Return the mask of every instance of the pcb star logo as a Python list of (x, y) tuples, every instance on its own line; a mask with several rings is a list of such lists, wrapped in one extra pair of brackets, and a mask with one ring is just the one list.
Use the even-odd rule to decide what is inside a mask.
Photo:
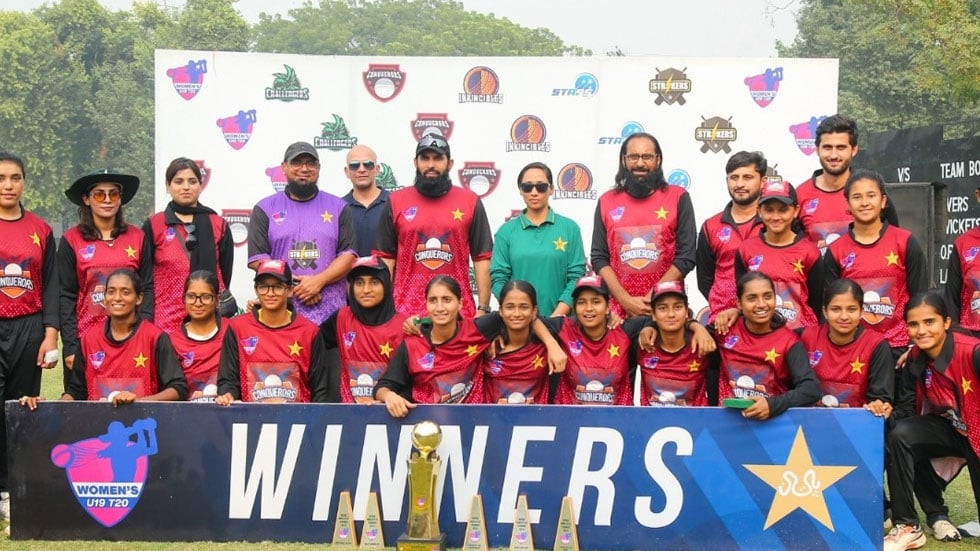
[(890, 251), (888, 255), (885, 257), (887, 262), (886, 267), (893, 265), (898, 266), (898, 262), (899, 258), (895, 251)]
[(767, 529), (797, 509), (801, 509), (833, 532), (834, 528), (824, 495), (826, 490), (854, 470), (857, 466), (815, 466), (801, 425), (798, 429), (785, 464), (781, 465), (767, 465), (743, 464), (744, 467), (775, 490), (775, 494), (768, 513), (763, 530)]
[(464, 213), (458, 207), (450, 214), (452, 214), (453, 220), (462, 221)]
[(616, 357), (620, 356), (619, 346), (611, 344), (607, 350), (607, 352), (609, 355), (610, 359)]
[(478, 347), (475, 345), (470, 345), (466, 348), (466, 352), (468, 356), (472, 356), (476, 354), (478, 351)]
[(139, 368), (142, 367), (146, 367), (146, 363), (149, 358), (145, 356), (140, 352), (137, 357), (133, 357), (135, 367)]
[(323, 222), (328, 223), (332, 223), (333, 218), (333, 214), (329, 213), (328, 211), (324, 211), (321, 215)]
[(300, 353), (303, 347), (297, 343), (299, 342), (294, 340), (294, 342), (288, 346), (290, 352), (290, 356), (300, 356)]
[(387, 341), (379, 346), (379, 353), (387, 358), (390, 358), (390, 355), (393, 349), (390, 344), (391, 343)]
[(666, 220), (669, 213), (662, 205), (656, 212), (655, 210), (656, 216), (657, 214), (657, 219), (661, 219)]
[(565, 251), (566, 249), (567, 242), (566, 242), (559, 236), (553, 243), (555, 247), (555, 250)]
[(40, 240), (39, 236), (36, 231), (34, 233), (29, 236), (31, 240), (34, 245), (40, 246)]
[(797, 272), (801, 274), (804, 274), (804, 266), (801, 259), (795, 259), (797, 260), (790, 264), (794, 267), (794, 272)]
[(866, 364), (861, 362), (859, 358), (855, 358), (855, 360), (849, 364), (851, 368), (851, 373), (856, 373), (860, 374), (863, 373), (863, 369)]
[(764, 361), (767, 361), (774, 365), (775, 365), (777, 358), (782, 355), (775, 351), (774, 347), (769, 350), (765, 352), (765, 356)]
[(128, 258), (136, 258), (136, 251), (130, 244), (125, 250), (126, 253)]
[(690, 372), (696, 372), (699, 370), (700, 366), (699, 362), (696, 361), (698, 360), (692, 360), (688, 367)]
[(966, 377), (961, 377), (961, 385), (964, 397), (968, 392), (972, 391), (972, 382), (964, 378)]

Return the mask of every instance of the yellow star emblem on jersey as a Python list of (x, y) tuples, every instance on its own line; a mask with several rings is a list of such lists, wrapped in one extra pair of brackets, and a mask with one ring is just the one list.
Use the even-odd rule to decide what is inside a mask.
[(797, 272), (801, 274), (804, 274), (804, 266), (801, 259), (797, 259), (795, 262), (791, 263), (794, 269), (794, 272)]
[(40, 246), (40, 238), (36, 231), (34, 233), (29, 236), (31, 240), (34, 245)]
[(657, 219), (661, 219), (666, 220), (669, 213), (662, 205), (659, 209), (660, 210), (655, 211), (657, 216)]
[(466, 352), (468, 356), (472, 356), (476, 354), (478, 351), (478, 347), (475, 345), (470, 345), (466, 348)]
[(299, 356), (301, 351), (304, 348), (298, 344), (298, 341), (294, 341), (291, 345), (289, 345), (290, 356)]
[(765, 465), (743, 464), (744, 467), (774, 489), (775, 493), (763, 529), (767, 529), (797, 509), (801, 509), (830, 530), (834, 529), (824, 495), (827, 489), (854, 470), (856, 466), (824, 466), (814, 465), (802, 427), (799, 427), (785, 464), (781, 465)]
[(885, 257), (887, 262), (886, 267), (889, 266), (894, 265), (898, 266), (898, 262), (899, 258), (895, 251), (890, 251), (888, 255)]
[(553, 243), (555, 247), (555, 250), (565, 251), (566, 249), (567, 242), (566, 242), (559, 236)]
[(334, 215), (327, 211), (324, 211), (321, 215), (323, 222), (328, 223), (332, 223), (333, 217)]
[(689, 365), (689, 371), (692, 372), (697, 372), (700, 368), (700, 363), (696, 361), (698, 360), (693, 360)]
[(126, 253), (128, 258), (136, 258), (136, 252), (137, 252), (130, 244), (125, 250)]
[(775, 365), (777, 358), (782, 355), (775, 351), (774, 347), (769, 350), (765, 352), (765, 356), (764, 361), (767, 361), (774, 365)]
[(137, 356), (133, 358), (135, 363), (135, 367), (139, 368), (140, 367), (146, 367), (146, 363), (149, 358), (145, 356), (140, 352)]
[(453, 220), (462, 221), (464, 213), (458, 207), (450, 214), (452, 214)]
[(536, 355), (533, 361), (532, 366), (533, 369), (538, 369), (542, 368), (544, 364), (544, 360), (542, 356), (540, 355)]
[(610, 358), (612, 358), (620, 356), (620, 351), (618, 346), (616, 345), (610, 345), (608, 349), (607, 350), (607, 354), (608, 352)]
[(961, 377), (961, 385), (963, 393), (965, 396), (968, 392), (972, 391), (972, 382), (966, 379), (964, 378), (966, 377)]
[(849, 364), (851, 368), (851, 373), (855, 373), (862, 374), (864, 368), (866, 364), (861, 362), (859, 358), (855, 358), (855, 360)]
[(390, 355), (393, 349), (390, 345), (390, 342), (386, 342), (380, 345), (379, 346), (379, 353), (387, 358), (390, 358)]

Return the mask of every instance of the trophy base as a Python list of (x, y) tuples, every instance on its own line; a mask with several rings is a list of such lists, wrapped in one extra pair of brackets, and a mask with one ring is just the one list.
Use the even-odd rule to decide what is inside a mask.
[(411, 538), (404, 534), (398, 538), (396, 546), (397, 551), (446, 551), (446, 535), (441, 532), (437, 538)]

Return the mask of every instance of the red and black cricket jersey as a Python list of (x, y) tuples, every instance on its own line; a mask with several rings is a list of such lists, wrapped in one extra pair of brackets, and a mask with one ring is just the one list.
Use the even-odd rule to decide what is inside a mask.
[(798, 216), (810, 241), (822, 249), (847, 233), (848, 226), (853, 220), (843, 190), (831, 191), (823, 191), (815, 185), (815, 175), (799, 185), (796, 189), (800, 210)]
[(132, 335), (122, 342), (111, 340), (106, 334), (105, 322), (92, 327), (81, 335), (80, 340), (81, 352), (84, 356), (84, 376), (88, 400), (106, 400), (113, 391), (129, 391), (141, 398), (158, 393), (159, 389), (157, 347), (159, 341), (168, 337), (150, 322), (141, 321)]
[[(819, 326), (806, 328), (801, 334), (800, 339), (807, 351), (810, 365), (819, 380), (823, 396), (819, 405), (830, 407), (861, 407), (872, 400), (868, 395), (870, 377), (877, 358), (876, 354), (883, 354), (886, 361), (890, 359), (890, 350), (881, 350), (879, 346), (886, 342), (883, 336), (872, 330), (863, 327), (858, 329), (855, 340), (845, 345), (837, 345), (830, 340), (829, 327), (825, 324)], [(887, 364), (884, 368), (893, 368)]]
[(964, 328), (975, 332), (980, 331), (980, 258), (980, 227), (971, 229), (957, 238), (954, 242), (954, 249), (949, 264), (949, 270), (947, 283), (948, 297), (950, 306), (958, 310), (958, 322)]
[[(817, 317), (810, 305), (810, 291), (807, 279), (819, 268), (820, 254), (816, 246), (803, 236), (786, 246), (774, 246), (766, 242), (762, 236), (753, 236), (743, 242), (739, 247), (738, 254), (742, 265), (749, 271), (760, 271), (772, 279), (775, 286), (777, 310), (787, 322), (787, 327), (792, 329), (817, 325)], [(823, 289), (812, 289), (818, 293)]]
[(45, 293), (49, 288), (57, 291), (57, 281), (45, 281), (45, 272), (50, 276), (56, 275), (54, 268), (54, 246), (51, 228), (42, 218), (22, 208), (22, 216), (16, 220), (0, 220), (0, 229), (3, 233), (3, 245), (0, 249), (0, 319), (11, 319), (50, 310), (54, 315), (52, 320), (46, 314), (45, 325), (57, 326), (57, 297), (51, 294), (54, 304), (44, 304), (46, 300)]
[(707, 406), (706, 374), (708, 359), (691, 351), (690, 334), (685, 333), (685, 346), (676, 352), (667, 352), (658, 346), (653, 352), (638, 351), (638, 362), (640, 370), (640, 405), (665, 407), (676, 406)]
[(405, 337), (402, 327), (405, 317), (397, 313), (388, 321), (381, 325), (375, 326), (366, 325), (360, 322), (349, 307), (343, 307), (338, 311), (336, 321), (336, 339), (340, 360), (339, 388), (341, 401), (345, 403), (374, 403), (373, 394), (375, 384), (382, 376), (393, 354)]
[(563, 345), (568, 356), (566, 368), (562, 374), (556, 391), (555, 404), (606, 405), (633, 405), (632, 386), (629, 375), (632, 367), (629, 360), (631, 340), (622, 327), (610, 330), (599, 340), (593, 340), (582, 331), (578, 322), (573, 319), (565, 319), (558, 334), (558, 339)]
[[(706, 298), (711, 312), (710, 321), (720, 311), (737, 307), (736, 292), (735, 259), (739, 247), (743, 241), (758, 233), (763, 226), (758, 218), (739, 224), (732, 219), (729, 206), (723, 211), (711, 217), (703, 223), (699, 237), (698, 276), (699, 288), (711, 286)], [(705, 269), (711, 274), (702, 286), (701, 274)], [(708, 255), (702, 256), (701, 251), (706, 251)]]
[(188, 401), (194, 401), (213, 402), (217, 394), (217, 379), (220, 360), (221, 349), (228, 326), (227, 321), (218, 318), (219, 325), (216, 334), (205, 340), (198, 340), (190, 338), (183, 326), (179, 326), (169, 334), (171, 342), (174, 348), (188, 386)]
[(548, 404), (548, 384), (549, 378), (548, 357), (546, 347), (538, 342), (529, 342), (521, 348), (503, 353), (498, 353), (495, 358), (485, 360), (483, 364), (484, 374), (484, 402), (504, 404)]
[[(955, 332), (948, 332), (940, 355), (934, 360), (928, 359), (918, 348), (914, 348), (910, 354), (910, 362), (920, 363), (925, 359), (925, 369), (921, 371), (916, 387), (916, 399), (920, 409), (914, 413), (941, 415), (949, 419), (955, 429), (968, 438), (975, 454), (980, 450), (980, 401), (976, 392), (980, 385), (980, 379), (977, 375), (977, 359), (980, 340), (970, 336)], [(907, 368), (912, 364), (908, 364), (903, 371), (914, 371)]]
[(411, 397), (415, 403), (480, 403), (483, 398), (483, 371), (481, 367), (482, 356), (490, 342), (478, 328), (472, 319), (464, 319), (459, 322), (457, 334), (447, 341), (433, 346), (425, 336), (406, 336), (403, 343), (407, 353), (407, 371), (411, 381)]
[(272, 328), (258, 322), (255, 313), (245, 313), (227, 321), (228, 331), (224, 342), (234, 339), (239, 378), (241, 401), (249, 402), (283, 403), (310, 402), (314, 391), (310, 387), (310, 370), (315, 342), (319, 338), (318, 327), (305, 318), (294, 314), (292, 323), (282, 327)]
[(739, 318), (727, 335), (718, 336), (720, 358), (719, 399), (732, 397), (745, 398), (756, 396), (770, 397), (782, 395), (792, 386), (791, 376), (787, 363), (787, 357), (792, 346), (799, 343), (799, 339), (794, 332), (783, 326), (763, 335), (755, 334), (748, 330), (743, 319)]

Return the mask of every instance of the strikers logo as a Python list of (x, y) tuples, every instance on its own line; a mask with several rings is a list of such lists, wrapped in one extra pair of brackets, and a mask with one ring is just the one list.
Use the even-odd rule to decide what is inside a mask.
[(463, 92), (459, 94), (458, 99), (459, 103), (489, 103), (502, 104), (503, 96), (498, 93), (500, 82), (496, 73), (488, 67), (484, 66), (477, 66), (470, 69), (463, 78)]
[(519, 151), (532, 152), (550, 152), (550, 142), (546, 141), (547, 132), (546, 127), (542, 120), (538, 117), (533, 115), (524, 115), (517, 118), (512, 124), (510, 135), (511, 141), (505, 142), (505, 152)]
[(269, 167), (265, 169), (265, 174), (270, 180), (271, 185), (277, 193), (282, 192), (285, 188), (287, 184), (287, 179), (284, 173), (281, 165), (274, 165), (276, 166)]
[(223, 209), (221, 215), (226, 222), (234, 243), (236, 247), (242, 246), (247, 243), (251, 211), (246, 209)]
[(552, 96), (570, 96), (586, 98), (594, 97), (598, 92), (598, 80), (592, 73), (582, 73), (576, 76), (574, 83), (574, 88), (556, 88), (552, 90)]
[(577, 163), (568, 163), (558, 171), (557, 186), (554, 192), (554, 199), (585, 199), (594, 200), (598, 197), (596, 190), (592, 189), (593, 183), (593, 177), (591, 172), (585, 164)]
[(294, 70), (291, 66), (283, 64), (286, 73), (273, 73), (274, 78), (272, 88), (265, 88), (265, 100), (277, 100), (288, 102), (298, 100), (309, 101), (309, 88), (303, 88)]
[[(764, 179), (766, 184), (771, 183), (781, 183), (785, 181), (776, 169), (776, 165), (768, 165)], [(812, 211), (807, 213), (812, 215)], [(816, 199), (812, 200), (816, 202)], [(815, 203), (814, 206), (815, 209)]]
[(619, 253), (619, 259), (622, 263), (627, 265), (636, 270), (642, 270), (652, 263), (657, 262), (661, 254), (657, 247), (652, 234), (634, 235), (624, 231), (620, 231), (620, 238), (622, 243)]
[(175, 90), (179, 96), (188, 101), (195, 97), (202, 87), (204, 75), (207, 73), (207, 60), (202, 60), (194, 61), (190, 59), (186, 65), (167, 69), (166, 76), (171, 79), (173, 85)]
[(673, 68), (669, 68), (664, 70), (656, 69), (657, 73), (654, 78), (649, 81), (648, 89), (650, 93), (658, 95), (654, 102), (657, 106), (665, 103), (669, 105), (676, 103), (683, 106), (686, 102), (685, 94), (691, 92), (692, 88), (692, 82), (686, 77), (686, 68), (679, 70)]
[(314, 241), (299, 241), (292, 244), (287, 254), (289, 259), (293, 261), (291, 268), (293, 270), (301, 269), (306, 270), (317, 270), (318, 268), (316, 261), (320, 258), (320, 253)]
[(717, 116), (706, 119), (702, 116), (702, 122), (700, 126), (695, 129), (695, 140), (703, 142), (701, 152), (706, 154), (709, 150), (715, 153), (721, 151), (725, 153), (731, 153), (730, 143), (736, 141), (737, 137), (737, 131), (731, 122), (731, 117), (724, 119)]
[(254, 125), (257, 121), (255, 108), (247, 111), (240, 110), (236, 115), (218, 119), (216, 123), (221, 130), (225, 140), (233, 149), (238, 150), (242, 149), (248, 142), (252, 134)]
[(812, 155), (816, 150), (816, 131), (817, 127), (827, 116), (820, 116), (818, 117), (812, 117), (807, 121), (791, 125), (788, 130), (793, 134), (796, 145), (804, 155)]
[(495, 162), (465, 162), (463, 168), (458, 171), (459, 180), (463, 187), (472, 191), (477, 194), (480, 198), (485, 198), (493, 192), (499, 183), (500, 177), (500, 172), (495, 166)]
[(382, 162), (379, 167), (379, 172), (376, 178), (376, 183), (377, 187), (390, 191), (398, 189), (402, 186), (398, 186), (397, 180), (391, 167), (387, 164)]
[(430, 270), (436, 270), (447, 264), (452, 262), (454, 256), (448, 244), (444, 243), (450, 236), (449, 232), (441, 236), (427, 237), (422, 234), (417, 235), (419, 240), (414, 256), (414, 260)]
[(619, 136), (598, 137), (598, 145), (621, 145), (626, 138), (636, 133), (644, 132), (643, 126), (639, 123), (635, 121), (628, 121), (623, 124)]
[(5, 263), (0, 273), (0, 292), (13, 299), (17, 299), (26, 292), (32, 292), (34, 289), (34, 284), (31, 278), (31, 271), (23, 268), (20, 262), (13, 261)]
[(119, 421), (112, 421), (108, 426), (105, 434), (67, 444), (59, 444), (52, 449), (50, 457), (55, 466), (64, 469), (73, 494), (83, 508), (93, 519), (106, 528), (113, 527), (124, 519), (135, 508), (142, 494), (149, 467), (149, 456), (157, 454), (158, 448), (156, 433), (157, 423), (153, 418), (135, 420), (129, 428)]
[(783, 67), (777, 67), (775, 68), (767, 68), (763, 73), (746, 77), (743, 82), (748, 86), (750, 95), (757, 105), (764, 108), (770, 104), (775, 98), (779, 88), (779, 84), (783, 79)]
[(378, 101), (385, 102), (392, 100), (399, 94), (404, 86), (407, 74), (401, 71), (399, 64), (369, 64), (368, 69), (362, 73), (362, 80), (368, 93)]
[(448, 119), (448, 113), (417, 113), (417, 118), (410, 123), (412, 133), (416, 141), (420, 141), (425, 136), (429, 134), (438, 134), (444, 137), (447, 142), (449, 141), (454, 127), (454, 123)]
[(351, 149), (358, 144), (358, 138), (351, 136), (349, 131), (343, 118), (336, 114), (333, 114), (333, 121), (321, 123), (323, 127), (320, 136), (314, 137), (313, 144), (315, 148), (323, 148), (333, 151), (339, 151), (343, 149)]

